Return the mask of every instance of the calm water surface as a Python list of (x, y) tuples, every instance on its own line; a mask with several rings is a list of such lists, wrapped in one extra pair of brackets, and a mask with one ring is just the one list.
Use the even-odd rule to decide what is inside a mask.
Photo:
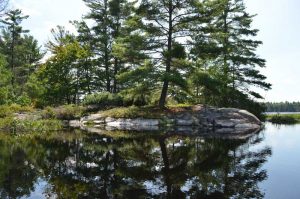
[(295, 115), (300, 114), (300, 112), (267, 112), (264, 114), (269, 115), (278, 115), (276, 114), (285, 115)]
[(168, 134), (163, 132), (151, 133), (146, 133), (105, 132), (101, 135), (77, 131), (51, 134), (40, 136), (9, 136), (5, 134), (0, 134), (0, 198), (28, 198), (32, 199), (55, 198), (83, 198), (205, 198), (209, 199), (228, 198), (250, 198), (295, 199), (300, 198), (300, 125), (290, 126), (276, 126), (267, 123), (265, 130), (245, 141), (212, 139), (205, 139), (195, 136), (191, 137)]

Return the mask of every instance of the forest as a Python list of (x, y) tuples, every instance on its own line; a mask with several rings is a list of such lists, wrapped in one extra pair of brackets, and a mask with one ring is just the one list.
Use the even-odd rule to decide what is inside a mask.
[(269, 103), (265, 103), (266, 111), (269, 112), (300, 112), (300, 102), (267, 102)]
[(156, 106), (163, 108), (171, 104), (204, 104), (220, 107), (233, 107), (246, 109), (257, 115), (265, 111), (264, 106), (258, 101), (264, 98), (254, 88), (265, 90), (271, 89), (271, 85), (266, 81), (266, 77), (260, 72), (260, 68), (265, 67), (266, 60), (258, 56), (256, 50), (263, 43), (255, 39), (259, 30), (251, 27), (256, 15), (247, 12), (244, 0), (134, 0), (83, 0), (89, 9), (88, 13), (84, 14), (81, 20), (75, 21), (71, 19), (70, 23), (76, 28), (77, 32), (71, 32), (59, 24), (51, 30), (51, 38), (43, 47), (23, 26), (23, 22), (31, 16), (25, 15), (21, 9), (7, 10), (6, 2), (2, 0), (0, 46), (0, 105), (18, 104), (22, 106), (31, 106), (39, 108), (69, 104), (84, 105), (97, 104), (103, 106)]

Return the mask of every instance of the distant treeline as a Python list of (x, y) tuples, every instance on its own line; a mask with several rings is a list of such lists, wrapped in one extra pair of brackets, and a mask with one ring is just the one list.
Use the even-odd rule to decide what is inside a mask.
[(267, 112), (300, 112), (300, 102), (283, 102), (275, 103), (267, 102), (269, 103), (265, 103)]

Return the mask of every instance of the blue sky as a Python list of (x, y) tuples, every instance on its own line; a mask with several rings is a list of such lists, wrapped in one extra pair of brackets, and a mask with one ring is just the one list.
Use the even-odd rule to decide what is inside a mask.
[(273, 84), (273, 89), (265, 94), (266, 100), (271, 101), (300, 101), (300, 65), (299, 61), (300, 55), (300, 39), (299, 35), (300, 27), (300, 11), (299, 13), (300, 4), (300, 0), (247, 0), (246, 3), (249, 12), (258, 14), (254, 21), (254, 27), (261, 30), (257, 38), (265, 43), (258, 50), (259, 55), (267, 60), (267, 67), (262, 72), (268, 77), (268, 81)]
[[(261, 71), (268, 77), (268, 82), (273, 83), (273, 90), (266, 92), (261, 92), (267, 101), (300, 101), (300, 66), (299, 62), (300, 54), (300, 40), (299, 36), (300, 28), (300, 11), (299, 13), (300, 4), (300, 0), (246, 0), (247, 9), (252, 14), (258, 14), (254, 19), (253, 27), (261, 30), (257, 38), (265, 43), (257, 50), (259, 55), (267, 60), (267, 67)], [(69, 23), (70, 20), (79, 20), (83, 14), (88, 11), (82, 0), (11, 0), (11, 7), (22, 9), (24, 13), (30, 15), (30, 18), (24, 23), (24, 27), (30, 30), (32, 35), (36, 37), (43, 45), (51, 36), (50, 29), (58, 25), (64, 25), (68, 29), (72, 31), (75, 29)]]

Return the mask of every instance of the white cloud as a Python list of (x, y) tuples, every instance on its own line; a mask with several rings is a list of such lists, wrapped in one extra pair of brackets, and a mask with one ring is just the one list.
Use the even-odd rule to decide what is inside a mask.
[(50, 30), (58, 25), (65, 26), (68, 31), (74, 32), (75, 28), (68, 22), (71, 20), (79, 20), (88, 10), (83, 1), (81, 0), (12, 0), (10, 7), (16, 9), (22, 9), (23, 13), (30, 16), (23, 24), (25, 28), (30, 30), (32, 35), (39, 40), (41, 44), (44, 44), (51, 36)]
[(32, 6), (32, 4), (24, 4), (27, 2), (15, 0), (12, 0), (11, 3), (12, 6), (10, 7), (13, 9), (21, 9), (25, 15), (28, 15), (32, 17), (37, 17), (42, 15), (42, 13), (37, 8), (36, 4)]

